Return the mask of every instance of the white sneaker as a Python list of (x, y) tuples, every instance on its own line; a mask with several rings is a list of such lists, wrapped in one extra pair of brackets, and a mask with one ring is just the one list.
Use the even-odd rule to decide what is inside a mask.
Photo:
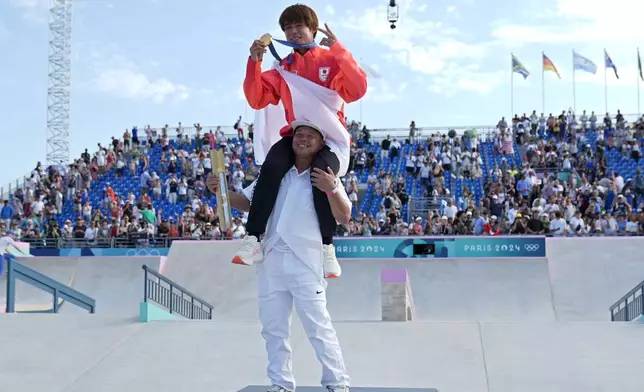
[(333, 244), (329, 245), (323, 245), (323, 269), (325, 278), (337, 278), (341, 276), (342, 270), (337, 260), (335, 253), (335, 248)]
[(238, 264), (250, 266), (263, 261), (263, 252), (261, 246), (261, 244), (257, 238), (257, 237), (250, 235), (246, 235), (242, 240), (242, 244), (240, 248), (232, 260), (232, 264)]
[(349, 392), (349, 387), (347, 386), (327, 386), (326, 388), (328, 392)]
[(291, 391), (278, 385), (273, 385), (266, 391), (269, 392), (291, 392)]

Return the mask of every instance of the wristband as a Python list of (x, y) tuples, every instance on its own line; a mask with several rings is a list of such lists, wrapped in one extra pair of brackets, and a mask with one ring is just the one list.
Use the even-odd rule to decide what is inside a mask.
[(339, 191), (340, 182), (339, 182), (338, 178), (334, 178), (334, 187), (331, 191), (327, 192), (326, 193), (327, 196), (331, 196), (335, 194)]
[(339, 187), (335, 186), (332, 191), (326, 192), (326, 193), (327, 196), (331, 196), (337, 193), (338, 192), (338, 188)]

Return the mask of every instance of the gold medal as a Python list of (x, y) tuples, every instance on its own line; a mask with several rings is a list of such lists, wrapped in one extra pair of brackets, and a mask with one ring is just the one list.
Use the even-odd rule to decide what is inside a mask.
[(265, 33), (264, 36), (263, 34), (259, 40), (266, 46), (270, 45), (272, 41), (272, 37), (269, 33)]

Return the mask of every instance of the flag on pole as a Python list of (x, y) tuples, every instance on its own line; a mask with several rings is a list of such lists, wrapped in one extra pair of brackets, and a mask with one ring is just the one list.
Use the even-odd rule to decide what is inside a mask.
[(372, 67), (361, 61), (360, 64), (360, 66), (367, 75), (372, 77), (375, 79), (380, 79), (381, 77), (381, 75), (374, 69)]
[(525, 80), (528, 77), (530, 73), (529, 72), (521, 62), (516, 58), (514, 54), (511, 55), (512, 59), (512, 72), (514, 72), (518, 73), (524, 77)]
[(615, 75), (618, 80), (619, 78), (617, 70), (617, 69), (612, 60), (605, 49), (604, 48), (605, 60), (605, 67), (606, 69), (611, 68), (614, 70)]
[(644, 78), (642, 70), (642, 65), (639, 51), (639, 47), (637, 51), (638, 63), (638, 68), (640, 77), (644, 82)]
[(561, 79), (561, 77), (555, 66), (551, 60), (544, 54), (542, 54), (543, 56), (543, 71), (550, 71), (555, 72), (557, 76)]
[(597, 67), (594, 62), (585, 57), (580, 55), (573, 50), (573, 68), (576, 69), (585, 71), (594, 74), (597, 72)]

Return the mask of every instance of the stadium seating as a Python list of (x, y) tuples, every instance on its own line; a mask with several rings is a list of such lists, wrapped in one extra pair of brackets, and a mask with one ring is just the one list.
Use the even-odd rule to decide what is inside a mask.
[[(517, 166), (521, 164), (522, 159), (515, 144), (513, 155), (494, 155), (493, 141), (483, 140), (478, 147), (483, 162), (482, 169), (483, 175), (481, 180), (457, 178), (449, 172), (445, 172), (444, 177), (446, 187), (452, 190), (455, 201), (459, 201), (462, 197), (465, 187), (474, 195), (477, 203), (483, 195), (483, 186), (488, 180), (489, 174), (495, 163), (501, 165), (503, 158)], [(143, 170), (139, 166), (136, 177), (126, 176), (122, 178), (118, 178), (113, 170), (99, 177), (92, 185), (89, 195), (89, 199), (95, 208), (100, 208), (103, 197), (103, 190), (108, 182), (121, 197), (126, 197), (129, 192), (134, 192), (138, 197), (139, 183), (139, 176)], [(418, 148), (418, 144), (404, 144), (398, 157), (391, 159), (387, 158), (382, 160), (379, 152), (380, 146), (377, 142), (363, 146), (369, 152), (375, 153), (376, 161), (376, 172), (382, 169), (395, 177), (405, 172), (405, 157)], [(634, 177), (637, 168), (644, 168), (644, 160), (636, 162), (630, 159), (626, 159), (618, 152), (610, 149), (607, 153), (608, 168), (619, 172), (626, 179)], [(373, 185), (368, 185), (359, 204), (359, 210), (372, 214), (376, 214), (382, 201), (382, 196), (376, 194)], [(164, 193), (160, 200), (153, 200), (153, 204), (156, 209), (162, 209), (162, 218), (168, 218), (180, 215), (184, 211), (185, 203), (179, 202), (173, 206), (168, 201)], [(160, 146), (156, 145), (148, 151), (149, 161), (149, 172), (156, 172), (164, 183), (168, 176), (162, 173), (160, 165), (161, 150)], [(405, 187), (408, 194), (412, 197), (422, 196), (423, 190), (419, 181), (412, 176), (406, 178)], [(61, 224), (67, 219), (75, 219), (71, 201), (67, 200), (59, 219)], [(597, 136), (595, 132), (589, 130), (586, 134), (589, 143), (595, 151), (597, 142)], [(366, 183), (369, 172), (364, 170), (356, 174), (362, 184)], [(204, 197), (202, 201), (215, 206), (215, 196), (208, 198)], [(249, 162), (242, 151), (242, 165), (246, 168)], [(246, 141), (233, 138), (231, 143), (244, 145)], [(188, 151), (194, 151), (195, 145), (194, 139), (191, 145), (183, 148)], [(401, 212), (403, 217), (407, 216), (409, 206), (404, 206)], [(177, 175), (181, 175), (183, 169), (179, 163)], [(177, 147), (174, 140), (170, 140), (170, 147)], [(353, 210), (354, 217), (359, 211)], [(240, 211), (233, 211), (235, 215)]]

